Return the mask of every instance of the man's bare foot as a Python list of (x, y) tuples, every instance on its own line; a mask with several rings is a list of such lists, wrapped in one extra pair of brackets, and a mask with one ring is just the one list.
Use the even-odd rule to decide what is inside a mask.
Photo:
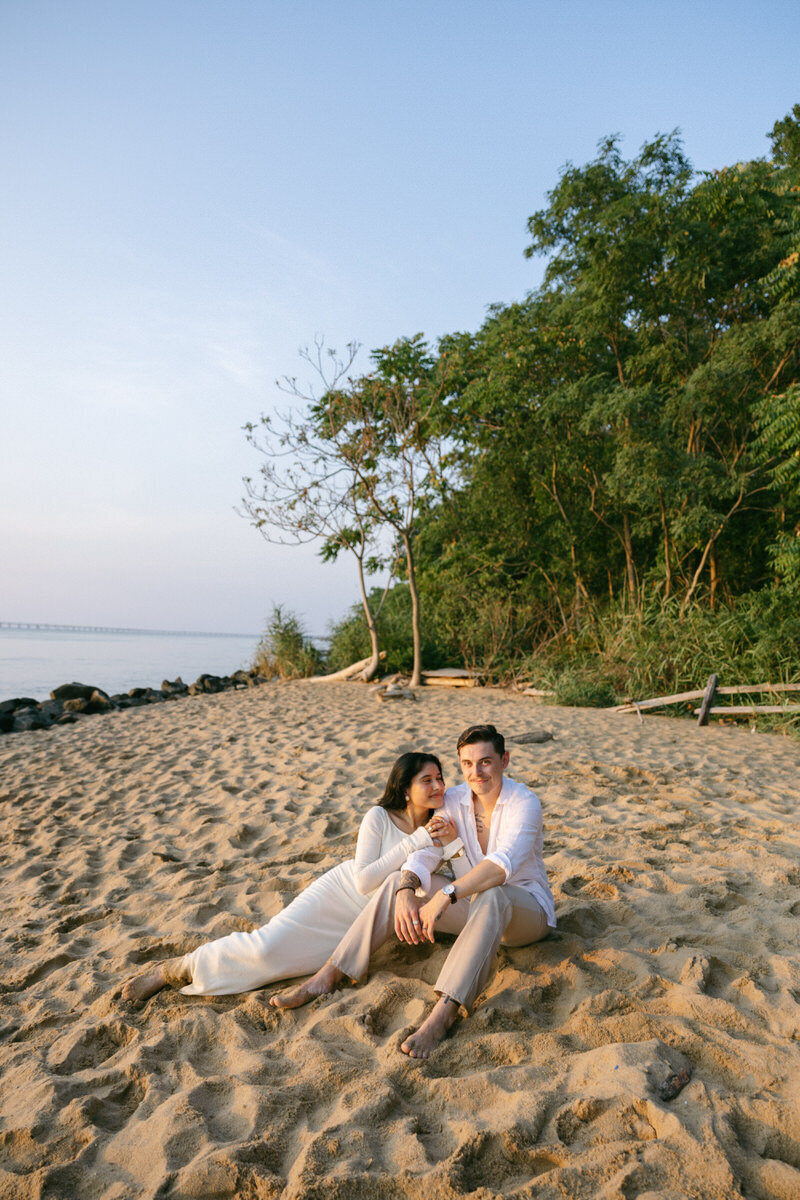
[(317, 997), (331, 993), (344, 977), (343, 973), (331, 963), (326, 963), (320, 970), (302, 984), (272, 996), (269, 1001), (270, 1005), (279, 1008), (295, 1008), (303, 1005)]
[(144, 974), (128, 980), (122, 987), (121, 994), (123, 1001), (143, 1002), (167, 986), (180, 986), (191, 981), (187, 973), (179, 969), (180, 959), (169, 959), (157, 964), (149, 971)]
[(401, 1051), (413, 1058), (427, 1059), (446, 1036), (458, 1014), (459, 1005), (448, 997), (441, 997), (419, 1029), (410, 1035), (400, 1046)]

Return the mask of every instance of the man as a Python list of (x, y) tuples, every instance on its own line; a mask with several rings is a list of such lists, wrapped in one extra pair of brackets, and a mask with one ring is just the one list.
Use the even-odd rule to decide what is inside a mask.
[(400, 872), (392, 873), (377, 890), (323, 968), (303, 985), (270, 1000), (276, 1007), (295, 1007), (330, 991), (346, 976), (356, 980), (366, 974), (370, 956), (394, 931), (400, 939), (412, 944), (434, 940), (434, 930), (459, 934), (434, 985), (439, 999), (424, 1023), (402, 1043), (401, 1050), (415, 1058), (427, 1058), (448, 1032), (461, 1007), (468, 1012), (486, 981), (499, 944), (521, 947), (542, 939), (555, 924), (554, 906), (542, 857), (542, 819), (539, 799), (527, 787), (503, 776), (509, 761), (503, 738), (492, 724), (471, 726), (458, 738), (457, 749), (465, 784), (447, 790), (439, 816), (454, 826), (470, 868), (451, 882), (436, 871), (446, 850), (433, 845), (413, 852)]

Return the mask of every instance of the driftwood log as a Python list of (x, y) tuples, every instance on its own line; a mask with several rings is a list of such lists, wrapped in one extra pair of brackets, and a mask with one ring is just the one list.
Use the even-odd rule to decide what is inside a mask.
[[(800, 692), (800, 684), (765, 684), (743, 685), (715, 686), (708, 702), (694, 709), (695, 715), (702, 715), (704, 706), (706, 710), (706, 721), (708, 715), (743, 715), (754, 711), (769, 712), (800, 711), (800, 705), (755, 705), (722, 707), (713, 705), (714, 697), (722, 695), (740, 696), (761, 694), (765, 693), (776, 696), (784, 693)], [(697, 700), (705, 700), (709, 693), (712, 679), (716, 680), (716, 676), (712, 676), (705, 688), (638, 701), (632, 700), (613, 707), (608, 711), (620, 713), (628, 713), (637, 712), (641, 720), (641, 711)]]
[(739, 695), (744, 694), (769, 693), (800, 692), (800, 684), (767, 684), (753, 685), (721, 686), (717, 688), (717, 694)]
[[(372, 655), (352, 664), (336, 672), (329, 674), (312, 676), (308, 678), (308, 682), (326, 682), (350, 680), (354, 680), (368, 668), (372, 661)], [(379, 654), (379, 660), (383, 660), (386, 656), (386, 652), (382, 650)]]
[(481, 672), (463, 668), (447, 667), (438, 669), (426, 670), (422, 670), (421, 674), (423, 678), (443, 678), (454, 679), (477, 678), (481, 677)]
[[(659, 708), (668, 708), (670, 704), (681, 704), (691, 700), (703, 700), (707, 688), (699, 688), (693, 691), (679, 691), (670, 696), (655, 696), (650, 700), (626, 700), (624, 704), (616, 704), (608, 711), (614, 713), (635, 713), (638, 709)], [(779, 695), (785, 691), (800, 691), (800, 683), (746, 683), (724, 688), (717, 686), (715, 696), (753, 696), (761, 692), (768, 692), (772, 695)], [(733, 712), (733, 709), (726, 709), (726, 712)]]
[(428, 671), (423, 670), (421, 674), (423, 686), (468, 687), (475, 687), (480, 686), (480, 673), (462, 668), (442, 668)]
[[(800, 713), (800, 704), (788, 704), (784, 705), (713, 706), (708, 708), (707, 715), (747, 715), (755, 713)], [(695, 713), (700, 713), (701, 709), (695, 709)]]
[(552, 731), (545, 729), (539, 729), (526, 732), (513, 736), (508, 739), (511, 743), (520, 744), (541, 744), (555, 739), (555, 735)]
[(430, 676), (423, 673), (422, 678), (422, 684), (425, 686), (471, 688), (480, 686), (480, 681), (475, 678), (454, 677), (442, 676)]
[(628, 701), (621, 705), (612, 707), (610, 711), (617, 712), (631, 712), (669, 706), (671, 705), (704, 698), (706, 688), (681, 693), (658, 697), (641, 701)]
[(698, 712), (697, 726), (702, 726), (707, 725), (708, 719), (709, 711), (713, 703), (718, 681), (718, 676), (712, 673), (708, 681), (702, 703)]
[(404, 699), (416, 701), (416, 696), (413, 689), (394, 684), (386, 688), (379, 688), (375, 690), (378, 700), (382, 702), (398, 699)]

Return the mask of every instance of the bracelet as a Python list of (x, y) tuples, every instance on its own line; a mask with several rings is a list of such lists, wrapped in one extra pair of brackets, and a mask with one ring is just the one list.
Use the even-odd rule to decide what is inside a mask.
[(396, 894), (403, 890), (411, 890), (416, 891), (416, 886), (411, 884), (406, 884), (399, 886), (396, 890)]

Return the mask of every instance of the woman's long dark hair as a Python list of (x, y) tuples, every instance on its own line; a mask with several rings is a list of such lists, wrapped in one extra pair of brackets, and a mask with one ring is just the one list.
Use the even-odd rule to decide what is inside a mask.
[(440, 760), (434, 754), (419, 752), (408, 752), (401, 755), (391, 768), (383, 796), (377, 801), (378, 805), (389, 810), (401, 810), (406, 808), (406, 793), (414, 777), (419, 774), (427, 763), (434, 763), (441, 775), (442, 771)]

